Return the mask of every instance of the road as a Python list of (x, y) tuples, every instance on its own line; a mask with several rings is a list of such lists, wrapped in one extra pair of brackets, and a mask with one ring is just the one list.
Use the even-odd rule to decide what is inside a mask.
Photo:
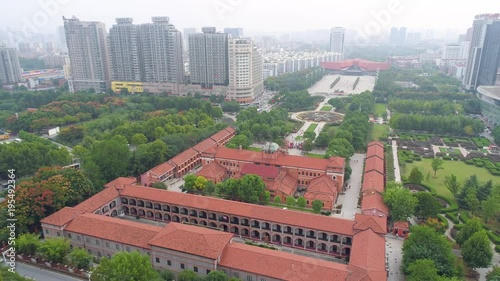
[(398, 150), (397, 143), (394, 139), (392, 142), (392, 148), (394, 163), (394, 170), (395, 182), (400, 183), (401, 183), (401, 175), (398, 157), (397, 148)]
[(361, 183), (363, 171), (363, 164), (365, 156), (364, 154), (354, 154), (350, 160), (350, 166), (352, 169), (351, 177), (347, 183), (347, 188), (343, 196), (343, 202), (338, 202), (341, 200), (338, 200), (337, 204), (342, 203), (342, 209), (340, 214), (336, 214), (335, 216), (349, 219), (354, 219), (355, 214), (357, 213), (358, 207), (359, 195), (361, 187)]
[(23, 276), (32, 278), (38, 281), (81, 281), (87, 279), (82, 279), (63, 274), (48, 270), (39, 268), (34, 266), (18, 262), (16, 264), (16, 271)]
[(385, 235), (386, 243), (386, 265), (388, 269), (388, 276), (387, 281), (401, 281), (405, 280), (404, 275), (400, 270), (402, 259), (402, 248), (404, 239), (390, 234)]

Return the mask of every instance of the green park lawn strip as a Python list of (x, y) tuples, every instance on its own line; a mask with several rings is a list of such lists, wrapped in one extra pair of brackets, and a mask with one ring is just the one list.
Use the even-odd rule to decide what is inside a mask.
[(305, 156), (313, 158), (317, 158), (322, 159), (324, 158), (324, 155), (321, 154), (307, 153), (306, 152)]
[(436, 176), (434, 176), (434, 172), (431, 167), (431, 159), (424, 158), (420, 161), (415, 161), (412, 163), (406, 163), (403, 174), (408, 177), (413, 167), (418, 167), (425, 177), (429, 171), (431, 175), (428, 182), (424, 180), (424, 184), (434, 188), (438, 194), (451, 200), (451, 201), (455, 201), (451, 193), (444, 184), (445, 177), (454, 174), (462, 185), (466, 179), (475, 174), (481, 182), (492, 180), (493, 185), (500, 184), (500, 176), (493, 176), (487, 169), (465, 164), (465, 162), (459, 161), (445, 160), (442, 167), (445, 169), (438, 170)]
[(313, 123), (315, 124), (311, 124), (307, 129), (306, 132), (314, 132), (318, 125), (319, 124)]
[(377, 116), (382, 117), (386, 112), (386, 105), (384, 104), (376, 103), (374, 107), (374, 114)]
[(319, 110), (324, 111), (329, 111), (334, 107), (330, 106), (324, 105), (326, 106), (324, 106)]
[(452, 151), (450, 151), (446, 148), (442, 147), (439, 147), (440, 152), (445, 153), (450, 153), (461, 154), (460, 150), (456, 148), (452, 148)]
[(256, 151), (259, 152), (263, 150), (261, 148), (253, 147), (249, 147), (247, 148), (245, 149), (247, 150)]
[(373, 124), (372, 132), (371, 135), (371, 139), (374, 140), (379, 140), (382, 138), (387, 138), (389, 133), (389, 125), (385, 124)]

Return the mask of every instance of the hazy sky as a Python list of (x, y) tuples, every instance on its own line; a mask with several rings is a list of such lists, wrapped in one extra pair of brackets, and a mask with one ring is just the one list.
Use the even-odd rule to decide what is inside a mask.
[(109, 29), (116, 17), (133, 17), (135, 23), (149, 22), (152, 16), (168, 16), (173, 24), (180, 30), (187, 27), (215, 26), (219, 29), (226, 27), (242, 27), (248, 32), (263, 31), (274, 32), (325, 29), (335, 26), (341, 26), (373, 33), (378, 27), (385, 30), (393, 26), (406, 26), (411, 29), (441, 29), (464, 30), (471, 25), (475, 14), (500, 12), (500, 0), (476, 0), (472, 1), (448, 0), (270, 0), (120, 0), (0, 0), (0, 29), (8, 27), (12, 29), (29, 28), (44, 32), (54, 32), (56, 26), (62, 25), (62, 15), (69, 17), (74, 15), (83, 20), (104, 21)]

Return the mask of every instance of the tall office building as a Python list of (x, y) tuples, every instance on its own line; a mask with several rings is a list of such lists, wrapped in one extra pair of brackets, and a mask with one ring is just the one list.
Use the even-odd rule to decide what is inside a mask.
[(106, 92), (110, 78), (109, 60), (108, 53), (107, 35), (104, 23), (98, 22), (93, 22), (81, 21), (75, 17), (67, 19), (63, 17), (66, 37), (71, 68), (68, 84), (71, 92), (82, 91), (93, 89), (97, 92)]
[(183, 40), (184, 44), (183, 47), (185, 51), (189, 53), (189, 44), (188, 39), (190, 34), (194, 34), (197, 33), (197, 29), (195, 28), (184, 28), (183, 31)]
[(442, 57), (443, 60), (455, 60), (460, 59), (460, 52), (461, 50), (460, 45), (456, 44), (445, 44), (443, 48), (443, 52)]
[(495, 85), (500, 61), (500, 14), (482, 14), (475, 17), (473, 25), (472, 35), (466, 71), (463, 83), (464, 89), (471, 91), (476, 91), (478, 86), (486, 86)]
[(392, 27), (391, 29), (390, 40), (390, 44), (393, 45), (401, 46), (405, 44), (406, 40), (406, 27), (396, 28), (398, 27)]
[(116, 21), (117, 24), (113, 25), (109, 32), (110, 53), (110, 57), (113, 81), (142, 81), (143, 77), (141, 69), (140, 53), (139, 46), (140, 41), (139, 36), (139, 27), (133, 24), (133, 18), (117, 18)]
[(21, 69), (18, 57), (17, 49), (13, 48), (8, 48), (4, 45), (0, 44), (0, 82), (3, 84), (12, 84), (17, 83), (21, 81)]
[(237, 27), (239, 28), (224, 28), (224, 33), (228, 33), (231, 38), (238, 38), (243, 37), (243, 28)]
[(256, 95), (262, 94), (263, 88), (263, 82), (262, 53), (254, 45), (251, 39), (247, 38), (234, 38), (229, 40), (229, 57), (229, 84), (227, 92), (227, 99), (236, 101), (240, 103), (249, 103), (253, 101)]
[(182, 57), (182, 35), (169, 21), (169, 17), (152, 17), (152, 23), (141, 24), (139, 28), (141, 40), (140, 46), (142, 59), (142, 66), (144, 74), (144, 82), (159, 82), (184, 83), (184, 67)]
[(341, 27), (333, 27), (330, 32), (330, 51), (340, 53), (344, 53), (345, 28)]
[(192, 84), (199, 84), (205, 88), (210, 88), (214, 85), (228, 85), (228, 34), (224, 33), (216, 33), (215, 27), (205, 27), (201, 29), (203, 33), (193, 34), (189, 34), (189, 58), (190, 80)]

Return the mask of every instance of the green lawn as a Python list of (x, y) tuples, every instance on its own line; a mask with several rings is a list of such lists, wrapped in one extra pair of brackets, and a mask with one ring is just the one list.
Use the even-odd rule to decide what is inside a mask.
[(461, 154), (460, 150), (456, 148), (452, 148), (452, 151), (450, 151), (446, 148), (442, 147), (439, 147), (440, 152), (445, 153), (450, 153)]
[(468, 165), (461, 161), (457, 161), (445, 160), (444, 162), (443, 169), (437, 171), (436, 177), (431, 167), (431, 159), (424, 158), (420, 161), (415, 161), (412, 163), (406, 163), (403, 174), (407, 177), (413, 167), (418, 167), (425, 177), (429, 171), (431, 175), (429, 182), (424, 181), (425, 184), (435, 188), (437, 193), (453, 201), (454, 199), (451, 193), (444, 184), (445, 177), (452, 174), (456, 175), (458, 180), (462, 183), (473, 174), (476, 174), (479, 180), (483, 182), (491, 179), (494, 185), (496, 184), (500, 184), (500, 177), (491, 175), (486, 168), (480, 168), (472, 165)]
[(374, 115), (377, 116), (382, 117), (386, 112), (386, 104), (384, 104), (376, 103), (374, 107)]
[(326, 105), (324, 106), (319, 110), (324, 111), (329, 111), (334, 107)]
[(306, 132), (315, 132), (313, 131), (317, 128), (318, 124), (314, 123), (315, 124), (311, 124), (307, 129)]
[(260, 148), (253, 147), (249, 147), (247, 148), (245, 149), (247, 150), (256, 151), (259, 152), (263, 150)]
[(385, 124), (373, 124), (373, 126), (371, 136), (371, 140), (380, 140), (380, 138), (387, 138), (389, 133), (389, 125)]
[(324, 157), (325, 156), (321, 154), (307, 153), (306, 152), (305, 156), (313, 158), (318, 158), (323, 159)]

